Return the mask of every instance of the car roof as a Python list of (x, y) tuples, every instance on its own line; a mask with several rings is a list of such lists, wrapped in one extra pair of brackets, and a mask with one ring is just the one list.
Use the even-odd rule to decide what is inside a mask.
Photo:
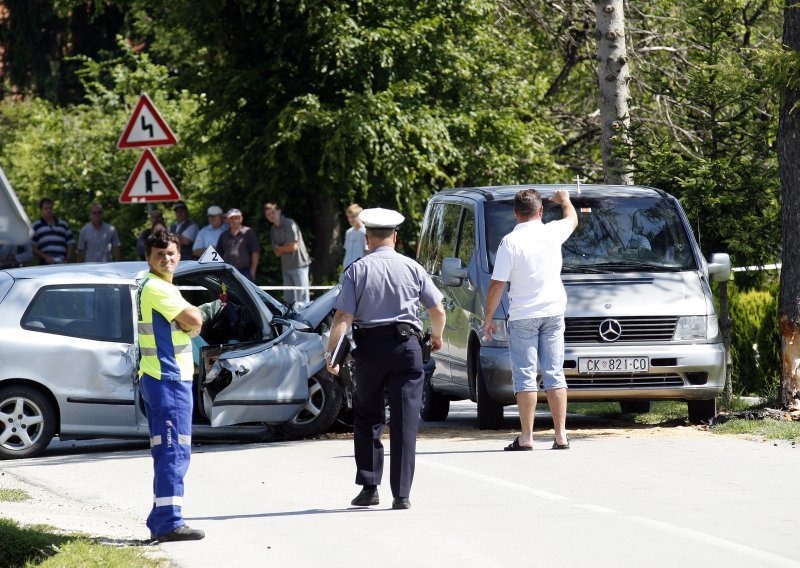
[[(142, 277), (148, 272), (148, 264), (143, 261), (124, 261), (120, 262), (98, 263), (72, 263), (52, 265), (32, 266), (10, 269), (5, 271), (15, 279), (26, 279), (35, 278), (41, 280), (50, 280), (60, 283), (67, 281), (76, 283), (87, 282), (96, 282), (100, 280), (116, 281), (123, 280), (128, 280), (132, 281)], [(175, 274), (178, 275), (198, 265), (197, 261), (182, 261)]]
[[(551, 198), (557, 190), (563, 189), (569, 191), (571, 197), (575, 198), (578, 194), (578, 186), (574, 184), (528, 184), (523, 185), (489, 186), (444, 189), (438, 192), (435, 196), (458, 196), (476, 198), (488, 201), (512, 199), (517, 192), (524, 189), (535, 189), (545, 198)], [(668, 197), (667, 193), (662, 190), (646, 186), (620, 185), (580, 184), (580, 197)]]

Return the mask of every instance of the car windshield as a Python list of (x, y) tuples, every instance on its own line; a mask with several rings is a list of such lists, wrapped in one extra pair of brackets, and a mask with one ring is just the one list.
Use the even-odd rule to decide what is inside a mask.
[[(562, 273), (593, 273), (647, 271), (676, 271), (696, 269), (689, 239), (674, 205), (667, 199), (660, 197), (587, 197), (575, 196), (572, 200), (579, 217), (578, 227), (562, 247), (563, 264)], [(498, 245), (503, 237), (514, 229), (516, 222), (513, 211), (513, 200), (486, 203), (486, 219), (489, 267), (492, 271)], [(562, 218), (561, 205), (545, 200), (543, 219), (545, 223)]]

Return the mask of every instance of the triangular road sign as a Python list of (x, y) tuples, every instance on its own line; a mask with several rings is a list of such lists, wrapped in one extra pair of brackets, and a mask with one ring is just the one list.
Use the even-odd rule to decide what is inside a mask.
[(120, 203), (136, 203), (170, 201), (176, 201), (180, 199), (180, 195), (158, 160), (150, 149), (145, 149), (136, 166), (128, 180), (119, 199)]
[(147, 94), (143, 93), (140, 97), (132, 114), (117, 144), (118, 148), (131, 148), (175, 145), (177, 141), (172, 131), (161, 117)]

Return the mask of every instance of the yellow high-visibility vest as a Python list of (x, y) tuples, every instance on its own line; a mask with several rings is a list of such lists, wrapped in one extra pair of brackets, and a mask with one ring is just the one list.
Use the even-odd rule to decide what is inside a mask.
[(137, 296), (138, 326), (140, 358), (139, 371), (139, 378), (146, 374), (156, 379), (191, 381), (194, 370), (191, 341), (189, 335), (179, 328), (174, 318), (190, 305), (181, 295), (176, 287), (150, 272), (140, 286)]

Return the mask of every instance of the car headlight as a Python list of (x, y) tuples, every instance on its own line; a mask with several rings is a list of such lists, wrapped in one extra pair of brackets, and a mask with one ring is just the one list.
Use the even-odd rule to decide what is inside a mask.
[(695, 340), (719, 340), (719, 327), (717, 317), (713, 315), (711, 316), (684, 316), (678, 318), (674, 339), (682, 341)]

